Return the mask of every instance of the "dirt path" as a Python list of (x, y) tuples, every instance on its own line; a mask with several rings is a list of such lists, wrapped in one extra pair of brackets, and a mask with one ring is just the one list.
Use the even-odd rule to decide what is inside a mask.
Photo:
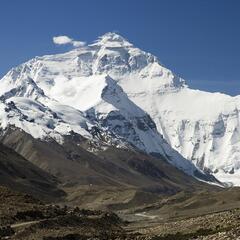
[(40, 220), (36, 220), (38, 221), (31, 221), (20, 223), (15, 224), (11, 225), (11, 228), (16, 229), (17, 228), (29, 226), (36, 223), (40, 222)]

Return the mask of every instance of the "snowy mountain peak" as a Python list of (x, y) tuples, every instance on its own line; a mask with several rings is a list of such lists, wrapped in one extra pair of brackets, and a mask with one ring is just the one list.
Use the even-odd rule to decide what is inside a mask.
[[(27, 127), (21, 127), (31, 133), (32, 124), (37, 129), (44, 129), (44, 136), (49, 133), (54, 134), (68, 134), (70, 130), (91, 138), (88, 126), (96, 124), (104, 131), (110, 131), (114, 137), (118, 136), (125, 141), (148, 153), (157, 153), (172, 157), (170, 162), (187, 172), (191, 168), (178, 153), (182, 155), (201, 169), (207, 169), (221, 179), (230, 178), (235, 184), (239, 184), (236, 176), (240, 176), (240, 143), (239, 139), (240, 125), (240, 97), (233, 98), (222, 94), (215, 94), (189, 89), (184, 80), (162, 65), (157, 57), (138, 48), (116, 33), (106, 33), (95, 42), (85, 47), (75, 49), (66, 53), (37, 57), (13, 69), (0, 80), (0, 95), (9, 101), (13, 101), (18, 109), (26, 116), (35, 114), (36, 118), (43, 118), (43, 121), (26, 121)], [(17, 126), (22, 126), (25, 121), (20, 121)], [(38, 136), (42, 134), (34, 134)]]
[(97, 46), (114, 47), (129, 47), (133, 46), (132, 44), (128, 42), (128, 40), (116, 33), (112, 32), (109, 32), (99, 37), (94, 44), (91, 45), (93, 46)]

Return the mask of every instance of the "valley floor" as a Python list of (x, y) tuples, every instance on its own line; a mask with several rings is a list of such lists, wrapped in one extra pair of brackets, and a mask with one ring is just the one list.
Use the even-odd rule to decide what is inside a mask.
[(127, 230), (133, 233), (137, 232), (141, 234), (142, 238), (156, 240), (176, 240), (189, 239), (210, 240), (217, 239), (221, 240), (226, 239), (232, 240), (235, 239), (240, 239), (240, 209), (234, 209), (218, 213), (210, 214), (201, 216), (175, 220), (169, 222), (165, 222), (150, 221), (146, 219), (141, 221), (132, 223), (128, 226)]
[[(201, 240), (224, 239), (240, 239), (240, 220), (239, 189), (228, 189), (213, 193), (199, 192), (201, 193), (180, 193), (173, 196), (165, 197), (151, 203), (141, 205), (137, 200), (143, 198), (138, 192), (138, 197), (135, 196), (135, 204), (129, 204), (127, 208), (124, 208), (119, 205), (109, 207), (114, 211), (98, 210), (87, 210), (80, 207), (75, 207), (53, 204), (46, 204), (28, 195), (14, 192), (4, 187), (0, 187), (0, 221), (1, 225), (0, 230), (0, 235), (1, 239), (23, 240), (59, 240), (106, 239), (167, 240), (197, 239)], [(228, 202), (228, 197), (233, 200)], [(222, 198), (226, 199), (224, 202)]]

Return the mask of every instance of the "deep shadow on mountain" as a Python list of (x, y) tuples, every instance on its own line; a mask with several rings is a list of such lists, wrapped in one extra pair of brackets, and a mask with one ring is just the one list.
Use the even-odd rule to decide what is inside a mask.
[(30, 162), (20, 155), (13, 150), (1, 144), (0, 145), (0, 185), (4, 185), (16, 190), (32, 194), (42, 199), (51, 200), (58, 199), (64, 196), (64, 192), (57, 187), (59, 183), (57, 179), (53, 176), (43, 170)]

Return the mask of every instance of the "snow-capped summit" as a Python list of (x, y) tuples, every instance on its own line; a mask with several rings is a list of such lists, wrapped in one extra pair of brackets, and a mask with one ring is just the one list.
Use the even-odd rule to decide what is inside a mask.
[(129, 43), (127, 39), (124, 38), (116, 33), (112, 32), (109, 32), (99, 37), (91, 46), (96, 46), (113, 47), (131, 47), (134, 45), (130, 43)]
[[(104, 130), (108, 131), (145, 152), (172, 155), (172, 163), (183, 169), (187, 172), (192, 162), (198, 167), (212, 172), (222, 180), (240, 184), (237, 179), (240, 174), (240, 143), (239, 139), (240, 127), (240, 97), (232, 97), (222, 94), (191, 90), (186, 84), (184, 80), (162, 65), (156, 56), (141, 50), (116, 33), (106, 33), (88, 46), (80, 47), (66, 53), (37, 57), (11, 70), (0, 81), (0, 95), (18, 105), (19, 98), (29, 99), (45, 106), (62, 117), (64, 124), (69, 126), (64, 128), (66, 134), (66, 129), (80, 131), (74, 118), (80, 114), (87, 126), (91, 124), (97, 124)], [(54, 131), (61, 133), (62, 125), (56, 124), (51, 125)], [(188, 165), (178, 152), (190, 161)], [(21, 103), (18, 107), (23, 110), (27, 107)], [(81, 125), (87, 136), (88, 129)]]

